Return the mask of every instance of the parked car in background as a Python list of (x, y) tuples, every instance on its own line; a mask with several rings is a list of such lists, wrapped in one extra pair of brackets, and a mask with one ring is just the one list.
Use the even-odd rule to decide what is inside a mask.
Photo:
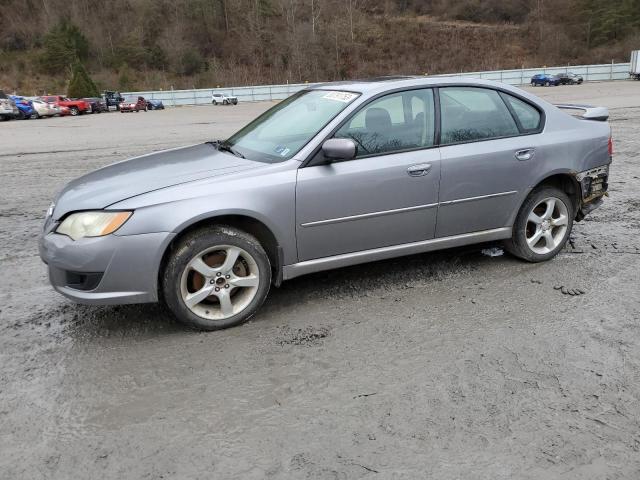
[(543, 74), (535, 74), (531, 79), (531, 86), (556, 86), (560, 84), (560, 80), (557, 75)]
[(110, 111), (112, 106), (115, 110), (119, 110), (119, 105), (124, 101), (124, 97), (118, 92), (114, 91), (109, 91), (105, 90), (102, 95), (102, 99), (103, 98), (107, 107)]
[(557, 74), (561, 85), (578, 85), (583, 83), (583, 77), (572, 72), (563, 73)]
[(20, 114), (18, 109), (15, 104), (13, 100), (0, 89), (0, 120), (8, 120), (18, 118)]
[(36, 113), (36, 117), (52, 117), (61, 114), (61, 110), (58, 106), (53, 103), (48, 103), (40, 99), (35, 98), (31, 100), (34, 110), (35, 108)]
[(58, 292), (81, 304), (115, 304), (163, 301), (180, 321), (194, 328), (213, 330), (241, 324), (257, 312), (272, 285), (306, 274), (367, 262), (483, 242), (503, 241), (510, 254), (529, 262), (549, 261), (563, 249), (575, 223), (603, 204), (608, 186), (612, 144), (607, 108), (578, 105), (559, 106), (581, 112), (579, 119), (519, 88), (486, 80), (431, 77), (322, 84), (310, 87), (279, 103), (225, 140), (148, 154), (99, 169), (69, 183), (50, 205), (40, 239), (40, 256), (48, 266), (50, 282)]
[(212, 104), (215, 105), (221, 104), (224, 105), (237, 105), (238, 101), (237, 97), (225, 94), (219, 93), (212, 93)]
[(141, 96), (136, 97), (126, 97), (123, 102), (119, 104), (120, 113), (131, 112), (147, 111), (147, 104), (146, 100)]
[(60, 116), (70, 116), (71, 114), (69, 107), (65, 106), (58, 106), (58, 107), (60, 110)]
[(97, 97), (93, 97), (87, 98), (80, 99), (87, 102), (91, 105), (91, 109), (92, 113), (98, 113), (107, 112), (108, 110), (107, 106), (103, 98)]
[(153, 100), (147, 100), (147, 106), (148, 110), (164, 110), (165, 108), (162, 101), (160, 100), (155, 100), (151, 99)]
[(72, 100), (64, 96), (58, 95), (44, 95), (39, 98), (43, 100), (48, 103), (52, 103), (60, 107), (68, 107), (70, 115), (75, 116), (86, 113), (91, 113), (91, 107), (90, 103), (83, 100)]
[(37, 118), (37, 114), (35, 110), (31, 101), (23, 97), (13, 95), (9, 97), (14, 101), (14, 102), (19, 111), (19, 119), (26, 119)]

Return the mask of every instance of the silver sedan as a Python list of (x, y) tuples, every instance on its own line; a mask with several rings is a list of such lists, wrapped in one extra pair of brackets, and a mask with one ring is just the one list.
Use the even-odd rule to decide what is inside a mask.
[(48, 103), (40, 99), (36, 98), (32, 98), (31, 100), (33, 107), (36, 112), (36, 117), (52, 117), (58, 115), (60, 115), (61, 111), (59, 107), (52, 103)]
[(487, 81), (452, 78), (395, 78), (319, 85), (305, 89), (272, 108), (229, 138), (146, 155), (103, 168), (68, 183), (49, 209), (40, 244), (40, 255), (47, 264), (53, 288), (76, 302), (98, 305), (163, 301), (181, 322), (196, 328), (213, 330), (240, 324), (250, 318), (264, 301), (271, 286), (304, 274), (371, 261), (482, 242), (501, 241), (510, 253), (531, 263), (549, 260), (563, 248), (574, 224), (602, 203), (607, 188), (612, 149), (607, 109), (569, 104), (559, 108), (515, 87)]

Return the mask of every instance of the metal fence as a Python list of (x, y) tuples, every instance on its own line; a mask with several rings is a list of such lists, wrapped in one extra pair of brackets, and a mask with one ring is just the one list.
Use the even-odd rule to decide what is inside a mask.
[[(179, 90), (127, 92), (122, 95), (141, 95), (148, 99), (160, 100), (167, 106), (202, 105), (211, 103), (213, 92), (237, 97), (239, 102), (246, 102), (280, 100), (310, 86), (315, 83), (296, 84), (256, 86)], [(581, 75), (585, 81), (597, 81), (620, 80), (629, 78), (630, 63), (613, 63), (609, 64), (587, 65), (509, 70), (457, 73), (434, 75), (441, 77), (451, 77), (478, 78), (498, 81), (513, 85), (521, 85), (529, 83), (531, 76), (538, 73), (555, 74), (569, 72)]]
[(585, 81), (597, 81), (620, 80), (629, 79), (630, 63), (611, 63), (609, 64), (585, 65), (558, 67), (551, 67), (496, 71), (474, 72), (454, 74), (436, 75), (449, 77), (454, 76), (468, 78), (478, 78), (498, 81), (513, 85), (520, 85), (529, 84), (532, 76), (539, 73), (555, 74), (572, 72), (582, 76)]

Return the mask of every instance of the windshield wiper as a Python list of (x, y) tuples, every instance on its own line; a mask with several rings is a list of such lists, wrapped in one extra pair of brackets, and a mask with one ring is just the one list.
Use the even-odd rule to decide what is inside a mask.
[(218, 150), (228, 152), (240, 158), (241, 158), (245, 159), (246, 157), (242, 154), (236, 150), (235, 150), (229, 145), (225, 142), (219, 142), (221, 141), (217, 142), (217, 146)]

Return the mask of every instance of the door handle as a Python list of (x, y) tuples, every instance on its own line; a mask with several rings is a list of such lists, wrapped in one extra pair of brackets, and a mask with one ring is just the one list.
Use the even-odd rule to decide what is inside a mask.
[(415, 177), (427, 175), (429, 172), (431, 168), (431, 164), (425, 163), (421, 163), (423, 164), (418, 164), (408, 167), (407, 171), (408, 175)]
[(516, 151), (515, 154), (515, 158), (520, 161), (525, 161), (529, 160), (534, 156), (535, 150), (532, 148), (527, 148), (529, 149), (524, 149)]

